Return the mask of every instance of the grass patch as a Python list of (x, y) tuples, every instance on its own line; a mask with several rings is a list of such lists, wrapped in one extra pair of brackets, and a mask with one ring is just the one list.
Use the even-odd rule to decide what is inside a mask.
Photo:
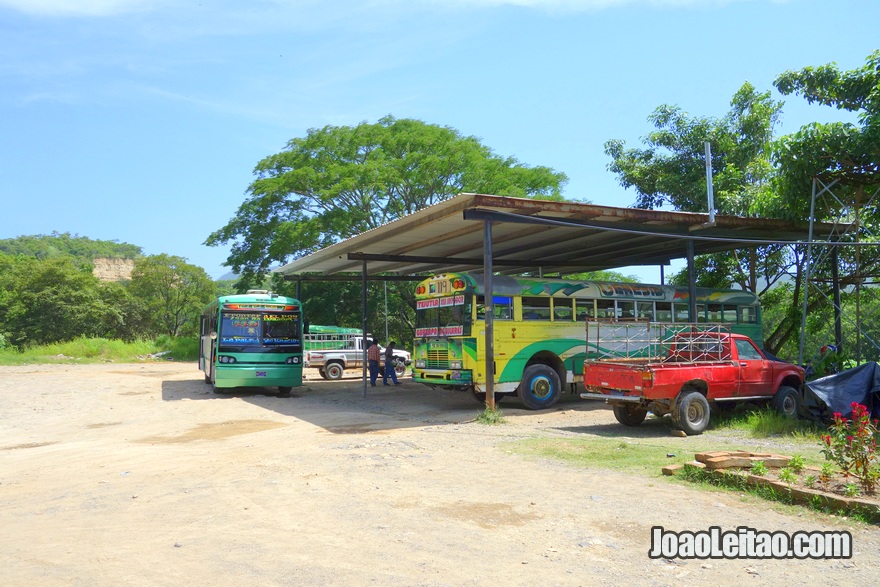
[(559, 439), (537, 438), (508, 443), (504, 448), (516, 453), (554, 459), (580, 467), (610, 469), (656, 477), (661, 475), (661, 469), (664, 465), (693, 460), (693, 449), (688, 449), (688, 453), (681, 453), (682, 445), (673, 440), (669, 442), (657, 441), (645, 442), (619, 439), (590, 437), (589, 439)]
[(757, 408), (749, 406), (742, 406), (743, 409), (737, 409), (730, 413), (712, 414), (710, 430), (727, 431), (734, 430), (746, 433), (749, 437), (758, 438), (785, 437), (790, 440), (817, 443), (821, 442), (821, 435), (826, 432), (826, 428), (814, 422), (785, 417), (768, 407)]
[(87, 364), (109, 362), (141, 362), (161, 353), (159, 360), (193, 361), (198, 360), (199, 342), (197, 337), (179, 338), (161, 337), (154, 341), (143, 341), (127, 342), (98, 338), (81, 338), (65, 342), (28, 348), (22, 351), (7, 348), (0, 350), (0, 365), (8, 365), (75, 363)]
[(476, 417), (476, 422), (486, 425), (498, 425), (506, 423), (506, 421), (502, 414), (501, 410), (497, 409), (493, 410), (487, 408)]

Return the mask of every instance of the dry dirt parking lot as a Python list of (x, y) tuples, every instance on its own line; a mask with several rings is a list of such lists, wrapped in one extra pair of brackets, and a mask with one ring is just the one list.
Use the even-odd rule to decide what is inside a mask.
[[(430, 390), (411, 382), (395, 387), (372, 387), (364, 399), (359, 378), (327, 382), (311, 374), (305, 386), (286, 399), (251, 390), (218, 396), (211, 393), (195, 364), (160, 363), (0, 367), (0, 526), (0, 585), (90, 585), (476, 585), (873, 585), (880, 567), (880, 529), (835, 518), (782, 510), (732, 493), (700, 490), (670, 481), (577, 467), (509, 451), (509, 442), (532, 437), (588, 438), (616, 425), (609, 409), (570, 397), (550, 412), (528, 412), (514, 403), (502, 404), (507, 424), (489, 427), (472, 421), (480, 407), (468, 394)], [(850, 530), (855, 552), (851, 560), (653, 560), (648, 557), (652, 525), (674, 530), (734, 529), (743, 526), (769, 531)], [(697, 438), (674, 439), (686, 453)], [(653, 434), (665, 434), (658, 421)]]

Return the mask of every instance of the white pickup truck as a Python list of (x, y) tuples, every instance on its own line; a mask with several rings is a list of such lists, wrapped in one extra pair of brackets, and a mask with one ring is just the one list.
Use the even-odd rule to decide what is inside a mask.
[[(305, 344), (304, 353), (304, 366), (318, 369), (320, 374), (324, 379), (337, 380), (342, 377), (346, 369), (362, 368), (364, 359), (363, 336), (359, 334), (305, 334), (304, 339)], [(396, 359), (395, 370), (399, 378), (405, 374), (407, 366), (411, 364), (411, 353), (396, 348), (393, 352)], [(384, 347), (379, 346), (382, 359), (381, 363), (384, 364)]]

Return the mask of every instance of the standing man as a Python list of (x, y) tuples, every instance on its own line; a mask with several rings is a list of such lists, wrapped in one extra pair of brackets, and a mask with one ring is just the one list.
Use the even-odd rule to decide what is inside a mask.
[(384, 385), (388, 385), (387, 378), (390, 376), (395, 385), (399, 385), (401, 384), (397, 379), (394, 363), (394, 358), (393, 351), (395, 346), (395, 342), (391, 340), (385, 350), (385, 359), (383, 377), (383, 381)]
[(375, 386), (379, 370), (380, 352), (379, 347), (376, 340), (371, 340), (370, 346), (368, 347), (367, 354), (368, 364), (370, 375), (370, 381), (372, 386)]

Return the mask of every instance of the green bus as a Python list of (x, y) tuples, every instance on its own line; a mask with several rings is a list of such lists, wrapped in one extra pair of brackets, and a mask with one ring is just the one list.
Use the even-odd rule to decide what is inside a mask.
[(204, 373), (205, 382), (211, 384), (215, 394), (221, 389), (243, 387), (277, 387), (282, 395), (289, 394), (293, 387), (302, 386), (303, 323), (302, 306), (298, 300), (261, 290), (249, 290), (247, 294), (222, 296), (205, 307), (200, 320), (200, 348), (199, 367)]

